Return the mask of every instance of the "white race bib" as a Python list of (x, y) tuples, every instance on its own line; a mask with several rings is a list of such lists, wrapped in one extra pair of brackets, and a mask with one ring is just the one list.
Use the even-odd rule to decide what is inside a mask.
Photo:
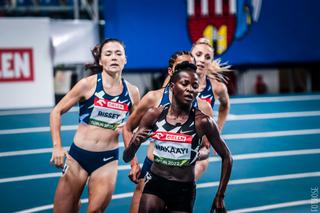
[(191, 149), (192, 137), (193, 136), (179, 133), (174, 133), (161, 131), (157, 131), (151, 138), (153, 139), (155, 144), (153, 153), (155, 162), (170, 166), (185, 166), (189, 164), (191, 156)]
[(105, 99), (95, 98), (94, 103), (94, 107), (92, 111), (91, 115), (89, 119), (89, 124), (105, 128), (112, 129), (116, 129), (119, 125), (123, 123), (128, 113), (129, 108), (127, 104), (115, 102)]

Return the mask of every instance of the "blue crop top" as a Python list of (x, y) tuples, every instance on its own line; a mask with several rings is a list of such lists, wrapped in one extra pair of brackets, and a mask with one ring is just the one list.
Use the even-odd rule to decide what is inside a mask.
[(199, 98), (206, 101), (210, 104), (213, 109), (215, 101), (215, 100), (212, 86), (210, 81), (209, 78), (206, 78), (206, 86), (198, 95)]
[(106, 93), (103, 88), (102, 74), (98, 72), (97, 77), (97, 82), (96, 89), (93, 95), (87, 100), (79, 102), (79, 122), (91, 125), (98, 126), (103, 128), (115, 130), (119, 125), (123, 123), (128, 116), (130, 110), (132, 106), (132, 101), (131, 101), (126, 83), (124, 79), (122, 79), (123, 89), (122, 93), (117, 96), (112, 96)]

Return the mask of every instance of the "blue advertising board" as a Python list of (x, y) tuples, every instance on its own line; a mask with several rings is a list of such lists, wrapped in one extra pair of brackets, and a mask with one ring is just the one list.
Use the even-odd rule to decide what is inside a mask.
[(319, 25), (320, 19), (320, 0), (302, 1), (298, 0), (179, 0), (104, 0), (105, 28), (105, 37), (113, 37), (123, 40), (126, 46), (128, 61), (126, 68), (133, 69), (152, 69), (165, 68), (172, 53), (179, 50), (190, 50), (194, 41), (203, 36), (209, 38), (215, 48), (216, 57), (219, 57), (233, 65), (253, 64), (304, 63), (320, 61), (320, 29)]

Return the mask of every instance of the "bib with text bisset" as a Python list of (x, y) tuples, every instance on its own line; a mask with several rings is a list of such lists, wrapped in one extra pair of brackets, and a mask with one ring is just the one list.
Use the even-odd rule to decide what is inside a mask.
[(115, 130), (118, 126), (124, 123), (128, 116), (132, 105), (125, 79), (122, 79), (123, 90), (120, 95), (112, 96), (106, 93), (103, 88), (103, 83), (102, 74), (98, 72), (97, 77), (97, 84), (95, 92), (88, 100), (83, 101), (79, 103), (80, 110), (79, 111), (79, 122), (104, 128), (109, 129)]
[(92, 111), (91, 115), (89, 119), (89, 124), (101, 127), (115, 130), (119, 125), (123, 123), (128, 114), (129, 109), (127, 104), (116, 102), (111, 101), (106, 99), (103, 99), (95, 98), (94, 103), (94, 107)]

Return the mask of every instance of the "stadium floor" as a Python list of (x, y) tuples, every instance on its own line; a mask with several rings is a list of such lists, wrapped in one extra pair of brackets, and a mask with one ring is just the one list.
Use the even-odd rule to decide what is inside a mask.
[[(315, 208), (320, 212), (319, 201), (320, 175), (320, 93), (316, 94), (309, 94), (255, 97), (232, 97), (230, 114), (223, 130), (223, 135), (234, 157), (233, 171), (225, 199), (227, 209), (231, 212), (310, 212)], [(51, 154), (51, 139), (49, 127), (49, 117), (50, 109), (33, 109), (5, 110), (0, 111), (0, 192), (1, 196), (0, 203), (1, 212), (52, 212), (54, 193), (61, 171), (49, 165)], [(197, 183), (197, 195), (194, 212), (199, 213), (208, 212), (219, 181), (221, 161), (211, 153), (209, 167)], [(129, 207), (134, 186), (128, 179), (129, 166), (119, 159), (119, 172), (115, 191), (111, 202), (106, 212), (129, 212)], [(64, 146), (70, 146), (77, 123), (77, 108), (73, 109), (62, 117), (62, 140)], [(87, 205), (87, 189), (85, 189), (82, 196), (81, 212), (85, 212)], [(138, 152), (138, 158), (142, 163), (147, 146), (143, 145)], [(120, 142), (120, 157), (123, 150), (123, 143)]]

